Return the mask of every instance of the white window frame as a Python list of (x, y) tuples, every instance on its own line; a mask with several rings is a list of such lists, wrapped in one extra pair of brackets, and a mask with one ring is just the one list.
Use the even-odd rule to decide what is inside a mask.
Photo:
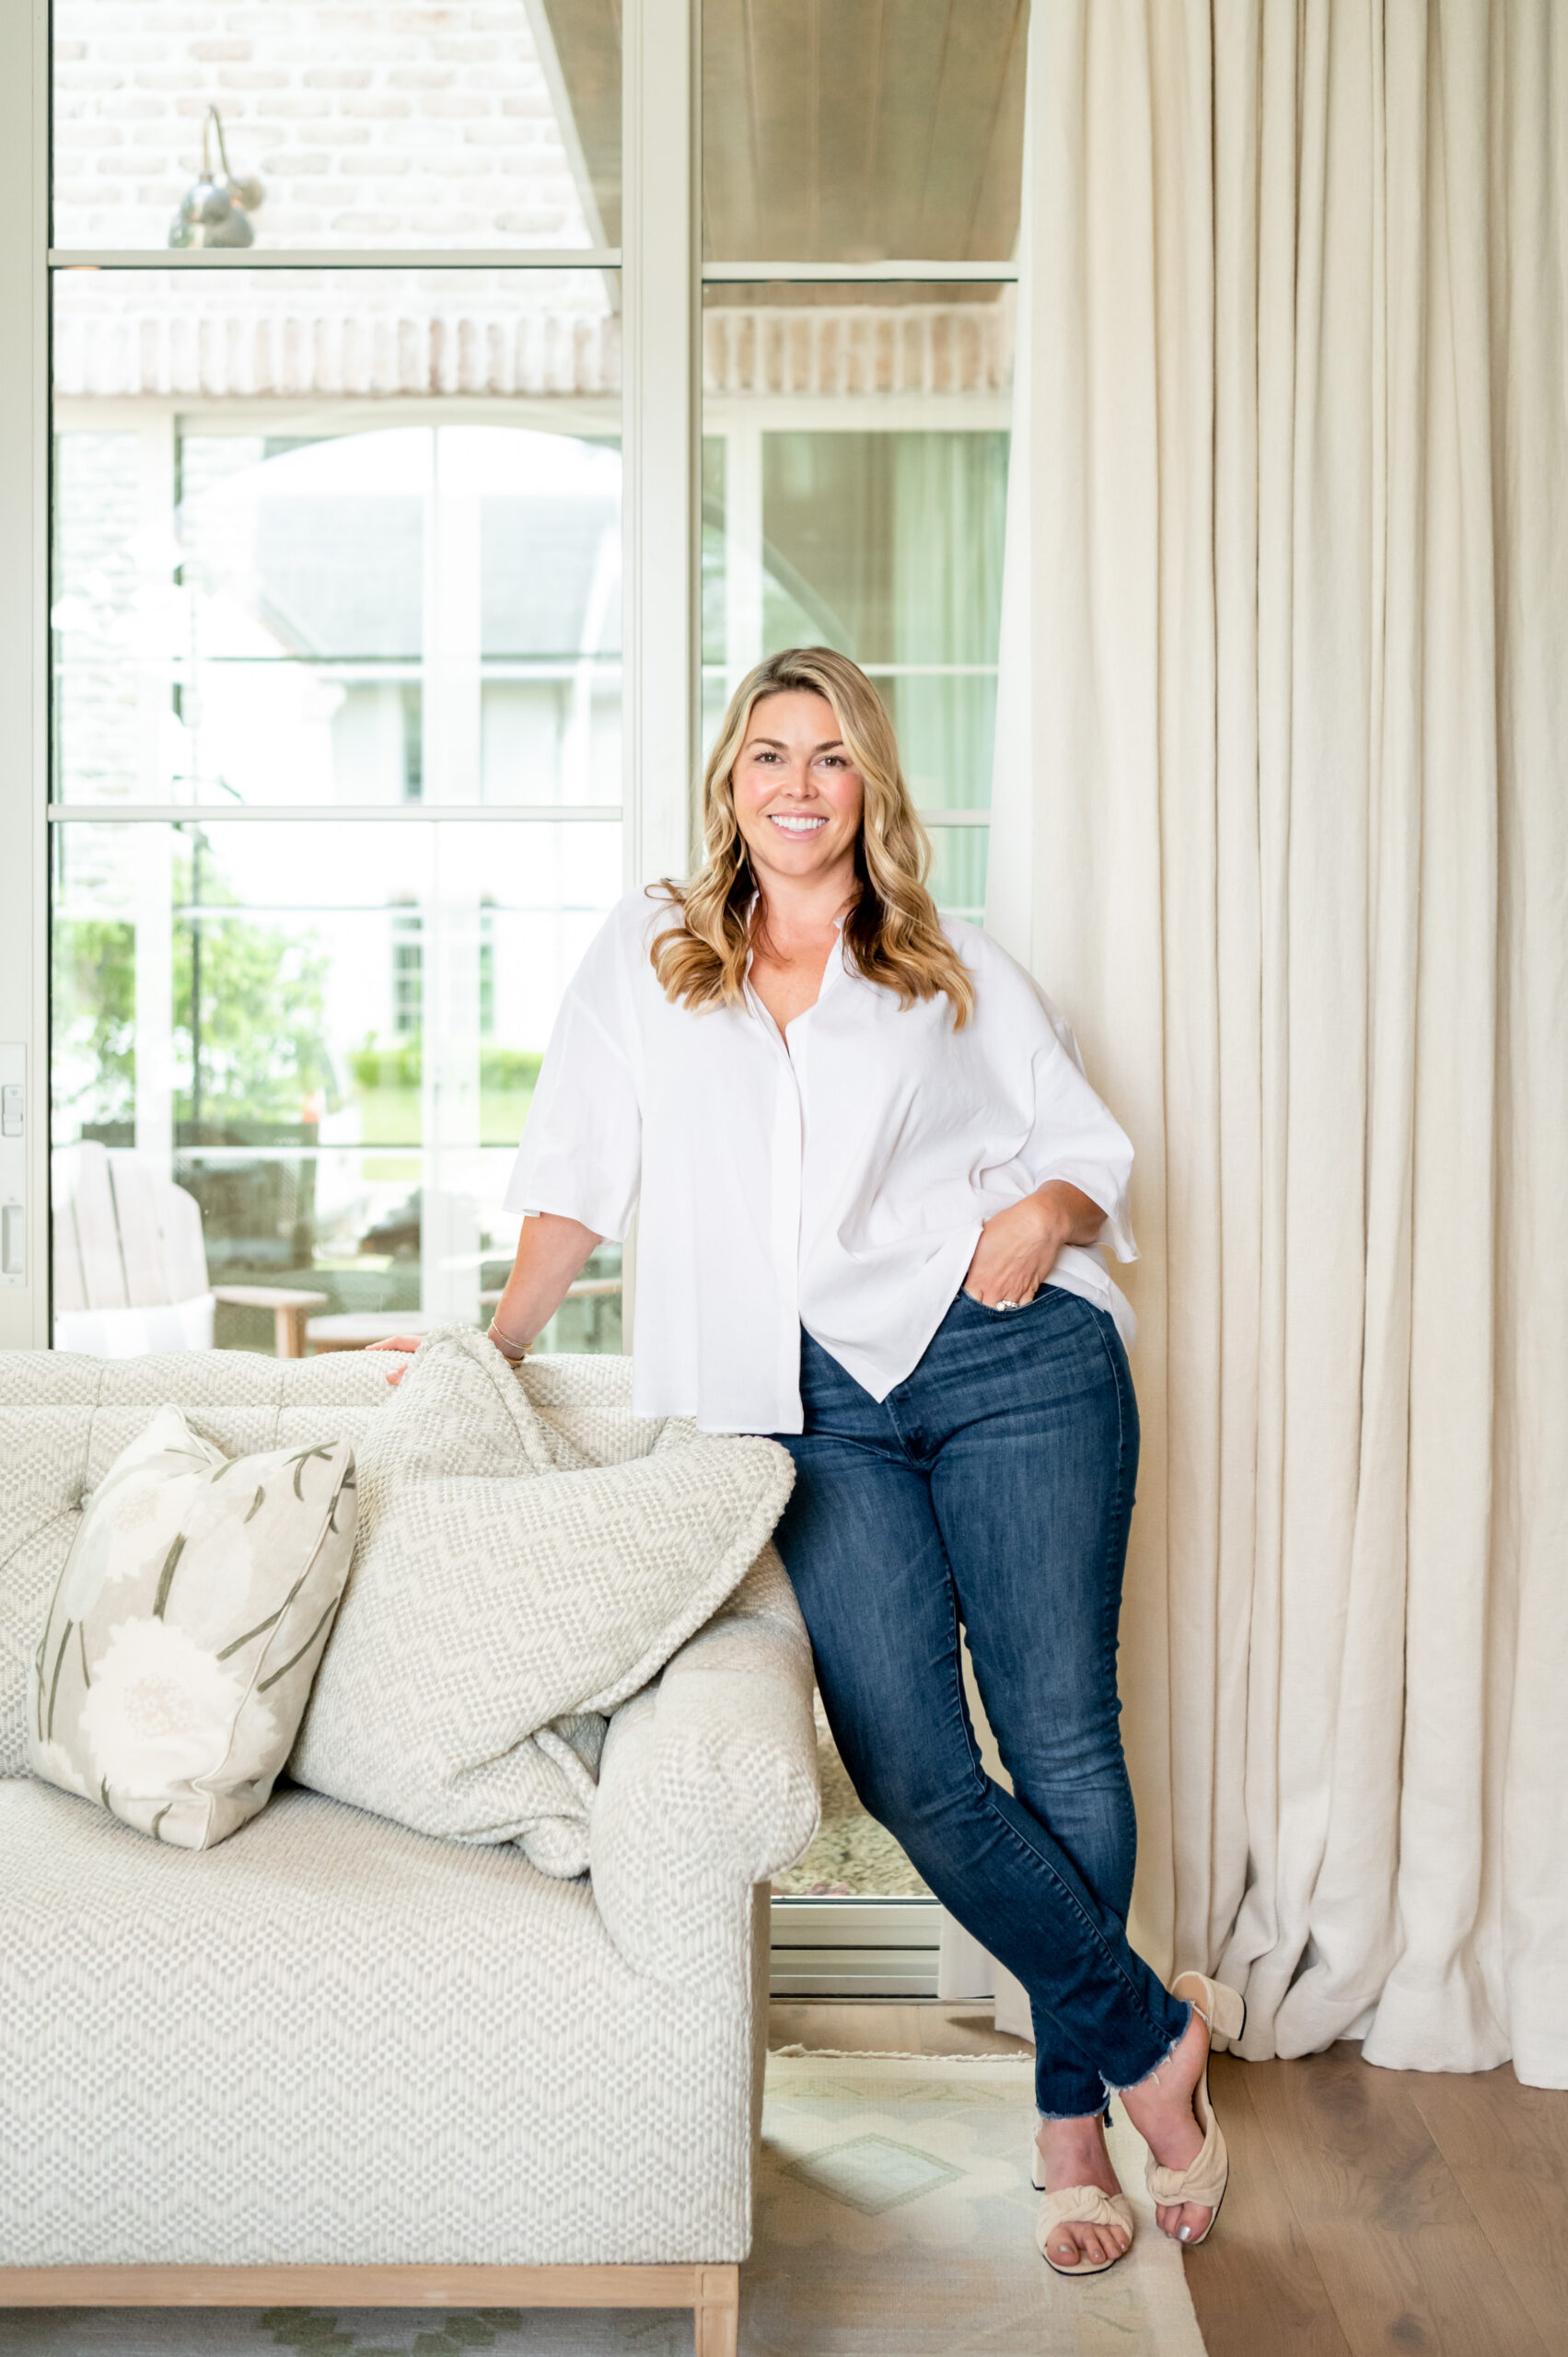
[(48, 871), (47, 853), (49, 441), (47, 239), (48, 15), (45, 0), (0, 0), (0, 1051), (7, 1082), (18, 1072), (24, 1087), (23, 1138), (0, 1140), (0, 1187), (12, 1238), (20, 1229), (22, 1269), (0, 1272), (0, 1347), (44, 1347), (49, 1341), (48, 1159)]
[[(73, 266), (173, 269), (469, 267), (620, 270), (626, 364), (621, 422), (623, 454), (623, 789), (621, 806), (589, 813), (621, 819), (627, 884), (687, 865), (698, 714), (696, 450), (701, 412), (696, 365), (700, 311), (693, 161), (697, 144), (698, 24), (694, 0), (636, 0), (626, 15), (623, 47), (623, 249), (489, 248), (478, 250), (49, 251), (49, 0), (0, 0), (0, 1076), (13, 1077), (13, 1052), (26, 1079), (25, 1156), (0, 1141), (0, 1202), (20, 1198), (24, 1268), (0, 1276), (0, 1347), (47, 1347), (51, 1329), (48, 1172), (48, 830), (70, 807), (49, 805), (50, 273)], [(490, 822), (561, 821), (562, 809), (424, 805), (416, 815), (426, 825), (482, 816)], [(446, 423), (473, 407), (494, 423), (498, 406), (458, 400), (437, 405)], [(154, 805), (117, 807), (116, 818), (151, 822), (167, 815)], [(267, 814), (308, 822), (338, 815), (315, 808)], [(409, 815), (357, 809), (356, 820)]]

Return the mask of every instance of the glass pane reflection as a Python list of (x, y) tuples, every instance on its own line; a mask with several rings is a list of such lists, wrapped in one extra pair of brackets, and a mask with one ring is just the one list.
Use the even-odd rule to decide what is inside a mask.
[(985, 922), (985, 887), (989, 829), (978, 826), (935, 826), (929, 830), (932, 842), (932, 864), (928, 885), (940, 910), (980, 926)]
[[(72, 404), (57, 435), (55, 481), (55, 797), (68, 802), (361, 804), (431, 802), (618, 804), (621, 797), (621, 476), (617, 397), (604, 391), (529, 404), (527, 423), (369, 424), (361, 404), (294, 403), (269, 427), (215, 401), (171, 416), (166, 399), (142, 425), (94, 425), (90, 403)], [(120, 289), (97, 273), (65, 281), (60, 307), (93, 336), (109, 324)], [(137, 295), (148, 322), (168, 324), (157, 275)], [(176, 322), (187, 288), (168, 297)], [(534, 321), (565, 326), (559, 310)]]
[[(417, 1311), (447, 1320), (481, 1322), (510, 1264), (517, 1226), (500, 1204), (561, 992), (621, 886), (620, 828), (610, 825), (225, 824), (205, 820), (175, 827), (69, 824), (54, 830), (54, 1140), (58, 1149), (91, 1138), (170, 1175), (202, 1204), (212, 1283), (304, 1285), (328, 1295), (331, 1313)], [(610, 1291), (567, 1304), (551, 1346), (620, 1349), (620, 1296)], [(221, 1309), (218, 1341), (267, 1348), (265, 1318)], [(603, 1249), (586, 1277), (606, 1283), (619, 1274), (619, 1248)]]
[(709, 258), (854, 262), (898, 258), (1007, 260), (1015, 250), (1019, 203), (1028, 0), (886, 0), (875, 8), (859, 0), (703, 0), (703, 220)]
[(869, 670), (893, 714), (916, 802), (927, 809), (984, 809), (990, 799), (1005, 507), (1014, 300), (992, 288), (753, 286), (705, 290), (707, 381), (703, 478), (703, 715), (711, 737), (726, 695), (756, 660), (790, 644), (829, 644)]
[[(369, 10), (357, 0), (270, 0), (265, 7), (174, 10), (153, 0), (54, 0), (54, 243), (66, 247), (143, 250), (177, 242), (283, 248), (588, 247), (620, 242), (620, 108), (619, 14), (611, 0), (446, 1), (438, 7)], [(221, 143), (208, 116), (217, 108)]]

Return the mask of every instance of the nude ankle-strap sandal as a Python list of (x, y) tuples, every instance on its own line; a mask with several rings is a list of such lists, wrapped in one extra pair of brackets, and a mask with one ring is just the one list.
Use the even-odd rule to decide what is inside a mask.
[[(1213, 2214), (1202, 2234), (1181, 2246), (1185, 2250), (1198, 2247), (1214, 2229), (1228, 2180), (1228, 2151), (1209, 2097), (1208, 2056), (1194, 2093), (1194, 2112), (1204, 2139), (1200, 2154), (1185, 2171), (1163, 2168), (1150, 2156), (1145, 2166), (1145, 2180), (1151, 2198), (1159, 2206), (1192, 2205), (1208, 2208)], [(1173, 1996), (1186, 1999), (1207, 2025), (1212, 2037), (1218, 2033), (1233, 2042), (1243, 2035), (1246, 2019), (1246, 2003), (1237, 1991), (1192, 1971), (1179, 1975), (1170, 1990)]]
[[(1036, 2227), (1037, 2247), (1053, 2271), (1062, 2276), (1086, 2277), (1107, 2271), (1131, 2250), (1134, 2231), (1134, 2220), (1131, 2203), (1123, 2194), (1109, 2195), (1097, 2187), (1072, 2187), (1042, 2194)], [(1076, 2265), (1063, 2265), (1051, 2256), (1049, 2246), (1051, 2235), (1061, 2224), (1080, 2223), (1121, 2230), (1127, 2236), (1126, 2247), (1110, 2259), (1092, 2260), (1081, 2256)]]

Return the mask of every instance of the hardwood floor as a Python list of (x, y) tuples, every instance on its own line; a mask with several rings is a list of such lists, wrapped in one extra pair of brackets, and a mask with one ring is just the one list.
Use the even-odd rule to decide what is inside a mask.
[[(1329, 2052), (1291, 2062), (1251, 2064), (1216, 2056), (1210, 2083), (1232, 2153), (1232, 2177), (1220, 2230), (1188, 2260), (1188, 2282), (1210, 2357), (1568, 2357), (1568, 2093), (1520, 2087), (1507, 2068), (1475, 2076), (1384, 2072), (1363, 2063), (1356, 2045), (1343, 2041)], [(1022, 2049), (972, 2003), (773, 2001), (769, 2042), (854, 2051), (970, 2052)]]

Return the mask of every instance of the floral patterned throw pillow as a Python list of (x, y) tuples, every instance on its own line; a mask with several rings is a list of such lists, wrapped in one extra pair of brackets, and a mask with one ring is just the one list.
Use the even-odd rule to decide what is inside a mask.
[(263, 1807), (292, 1746), (348, 1573), (356, 1515), (353, 1449), (342, 1442), (230, 1458), (192, 1430), (180, 1410), (166, 1406), (116, 1459), (87, 1502), (33, 1659), (28, 1703), (29, 1759), (34, 1774), (105, 1808), (129, 1825), (175, 1846), (200, 1850), (222, 1840)]

